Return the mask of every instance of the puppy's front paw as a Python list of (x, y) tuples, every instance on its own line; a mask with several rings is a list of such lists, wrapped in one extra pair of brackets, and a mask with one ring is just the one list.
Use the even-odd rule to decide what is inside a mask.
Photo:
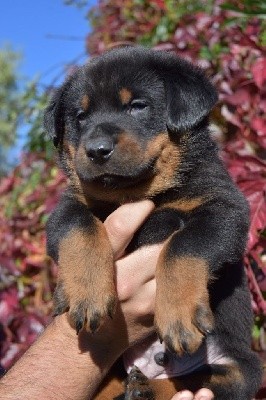
[(193, 353), (198, 349), (206, 335), (212, 331), (213, 327), (213, 316), (207, 301), (200, 304), (184, 304), (184, 302), (174, 307), (166, 304), (165, 299), (161, 305), (157, 304), (155, 316), (155, 323), (159, 337), (164, 341), (169, 350), (181, 355), (185, 353)]
[(117, 299), (114, 280), (113, 252), (104, 228), (101, 222), (96, 220), (93, 229), (86, 231), (79, 229), (72, 229), (65, 238), (62, 238), (59, 249), (59, 281), (54, 296), (55, 314), (61, 314), (68, 310), (71, 325), (76, 329), (77, 333), (84, 327), (89, 331), (93, 333), (98, 329), (107, 316), (111, 317), (114, 315)]
[(74, 301), (70, 303), (69, 316), (71, 324), (75, 328), (77, 333), (84, 327), (86, 327), (86, 330), (92, 333), (97, 331), (108, 315), (112, 319), (115, 312), (116, 304), (117, 301), (116, 294), (106, 290), (102, 294), (98, 299), (92, 298), (89, 292), (85, 297), (77, 296)]
[(186, 352), (191, 353), (195, 352), (201, 344), (206, 334), (210, 333), (213, 329), (213, 315), (209, 305), (209, 298), (207, 286), (209, 278), (207, 265), (202, 259), (183, 257), (178, 258), (174, 256), (170, 257), (163, 253), (158, 265), (156, 278), (157, 286), (155, 314), (155, 323), (159, 336), (166, 344), (169, 349), (181, 355)]
[(116, 294), (114, 288), (106, 287), (103, 282), (97, 285), (98, 290), (97, 293), (93, 290), (90, 291), (88, 288), (77, 286), (75, 289), (72, 284), (71, 291), (74, 295), (69, 292), (63, 281), (59, 281), (54, 294), (54, 315), (59, 315), (69, 310), (69, 317), (71, 325), (75, 328), (77, 333), (84, 327), (89, 331), (93, 333), (98, 329), (103, 322), (106, 316), (113, 318), (115, 311), (117, 300)]

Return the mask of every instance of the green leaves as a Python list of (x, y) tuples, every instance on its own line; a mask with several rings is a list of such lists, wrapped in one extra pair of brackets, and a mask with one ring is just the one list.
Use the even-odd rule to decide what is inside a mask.
[(20, 100), (18, 95), (19, 91), (18, 86), (18, 76), (17, 69), (21, 56), (12, 50), (11, 47), (5, 46), (0, 52), (0, 146), (6, 148), (14, 144), (16, 137), (16, 131), (19, 121), (21, 110)]
[(220, 5), (223, 10), (233, 11), (244, 16), (256, 16), (260, 18), (266, 18), (266, 4), (264, 0), (237, 0), (230, 2), (226, 2)]
[(19, 66), (21, 59), (21, 55), (8, 46), (0, 49), (0, 154), (1, 158), (0, 163), (0, 176), (4, 175), (8, 169), (8, 162), (7, 151), (14, 146), (21, 133), (25, 136), (25, 149), (32, 151), (44, 151), (49, 159), (53, 153), (53, 146), (45, 137), (42, 125), (42, 117), (43, 111), (47, 103), (48, 94), (46, 88), (41, 88), (38, 79), (27, 80), (20, 75), (19, 70)]

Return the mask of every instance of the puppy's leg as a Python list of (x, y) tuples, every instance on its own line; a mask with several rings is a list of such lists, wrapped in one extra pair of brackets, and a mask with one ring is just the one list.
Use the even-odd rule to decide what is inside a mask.
[(125, 385), (124, 383), (126, 378), (126, 374), (124, 370), (122, 365), (118, 361), (111, 369), (108, 373), (106, 377), (105, 377), (97, 391), (97, 392), (93, 398), (93, 400), (124, 400), (125, 392)]
[[(253, 361), (257, 362), (257, 360), (240, 360), (223, 365), (216, 365), (214, 364), (209, 366), (209, 371), (194, 373), (181, 378), (187, 389), (195, 392), (203, 387), (211, 390), (214, 394), (215, 400), (252, 400), (254, 397), (254, 381), (258, 379), (254, 375), (254, 371), (260, 374), (259, 370), (252, 365)], [(248, 370), (250, 371), (250, 375), (248, 375)]]
[[(148, 400), (152, 399), (159, 400), (170, 400), (178, 392), (184, 390), (188, 390), (195, 393), (202, 388), (209, 388), (214, 394), (214, 400), (252, 400), (254, 395), (254, 385), (252, 381), (257, 379), (254, 375), (255, 370), (260, 373), (257, 368), (254, 368), (253, 362), (258, 362), (254, 357), (254, 360), (250, 359), (243, 366), (243, 360), (229, 364), (221, 365), (214, 365), (206, 366), (206, 371), (192, 373), (186, 376), (176, 378), (148, 380), (140, 371), (134, 371), (129, 378), (125, 399), (128, 400)], [(252, 375), (247, 375), (249, 369)]]
[(157, 290), (156, 295), (155, 322), (160, 336), (165, 342), (169, 349), (181, 355), (187, 352), (192, 353), (196, 351), (201, 343), (205, 335), (213, 329), (213, 316), (209, 304), (209, 298), (207, 289), (209, 278), (208, 267), (203, 259), (194, 257), (169, 257), (167, 253), (168, 251), (167, 246), (161, 253), (158, 263), (156, 273)]
[(111, 247), (103, 224), (91, 214), (88, 208), (73, 199), (64, 198), (50, 218), (48, 223), (47, 230), (48, 253), (52, 256), (59, 265), (59, 273), (58, 284), (54, 296), (55, 314), (61, 314), (67, 310), (69, 310), (70, 321), (78, 332), (85, 325), (87, 325), (87, 329), (93, 332), (98, 329), (102, 321), (107, 315), (112, 316), (114, 312), (116, 303), (116, 294), (114, 282), (113, 261), (113, 256)]
[[(181, 355), (185, 352), (194, 353), (200, 345), (205, 335), (212, 331), (214, 324), (214, 320), (209, 303), (209, 295), (208, 290), (213, 281), (218, 280), (224, 265), (237, 262), (241, 259), (245, 246), (247, 222), (246, 217), (246, 211), (241, 204), (231, 204), (226, 197), (221, 199), (213, 199), (206, 203), (198, 204), (196, 208), (187, 211), (184, 228), (172, 234), (165, 246), (159, 259), (156, 271), (157, 292), (156, 297), (155, 322), (160, 336), (166, 343), (169, 348)], [(179, 206), (173, 203), (173, 208)]]

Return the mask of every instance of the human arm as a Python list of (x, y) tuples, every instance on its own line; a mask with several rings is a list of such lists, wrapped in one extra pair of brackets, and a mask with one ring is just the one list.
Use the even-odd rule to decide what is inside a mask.
[[(37, 399), (44, 398), (48, 400), (63, 399), (81, 400), (91, 398), (93, 393), (105, 374), (113, 363), (127, 347), (136, 341), (146, 337), (152, 331), (151, 327), (144, 326), (137, 320), (152, 312), (153, 304), (151, 293), (154, 293), (154, 267), (159, 251), (159, 247), (152, 249), (142, 249), (116, 262), (117, 274), (117, 288), (120, 301), (114, 320), (108, 320), (104, 326), (94, 336), (83, 331), (78, 337), (68, 322), (66, 314), (56, 317), (39, 338), (0, 382), (0, 397), (9, 400), (15, 400), (23, 398)], [(108, 218), (105, 225), (116, 258), (120, 257), (135, 232), (154, 207), (152, 203), (147, 201), (123, 206)], [(139, 268), (145, 263), (145, 268)], [(127, 279), (130, 273), (131, 280)]]
[[(40, 399), (53, 400), (86, 400), (90, 399), (109, 368), (113, 363), (126, 348), (148, 336), (152, 331), (152, 317), (154, 306), (155, 286), (154, 273), (156, 261), (162, 246), (151, 246), (135, 252), (121, 259), (116, 263), (117, 275), (117, 287), (120, 303), (114, 320), (108, 320), (104, 326), (94, 336), (83, 331), (77, 336), (75, 330), (70, 326), (66, 314), (56, 317), (37, 340), (0, 382), (0, 398), (7, 400), (20, 400), (24, 398), (34, 400)], [(133, 233), (142, 223), (153, 207), (151, 202), (142, 202), (121, 207), (105, 221), (105, 226), (116, 258), (120, 258), (132, 237)], [(177, 393), (172, 400), (192, 400), (193, 396), (191, 392), (186, 391)], [(197, 400), (206, 393), (206, 389), (202, 389), (195, 395)], [(213, 396), (209, 393), (209, 396), (201, 400), (211, 400)]]

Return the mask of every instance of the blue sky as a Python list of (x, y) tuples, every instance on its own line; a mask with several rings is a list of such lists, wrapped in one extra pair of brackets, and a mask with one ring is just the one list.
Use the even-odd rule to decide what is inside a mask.
[[(86, 8), (80, 9), (73, 6), (65, 6), (63, 0), (0, 0), (0, 48), (6, 43), (10, 43), (16, 50), (22, 51), (23, 59), (20, 70), (22, 74), (28, 77), (34, 77), (39, 74), (42, 81), (49, 84), (55, 77), (63, 73), (63, 66), (85, 52), (84, 45), (84, 39), (89, 30), (88, 22), (85, 18)], [(81, 40), (62, 40), (51, 37), (57, 37), (64, 36), (75, 37)], [(89, 2), (92, 6), (97, 0), (93, 0)], [(79, 61), (84, 61), (85, 57)]]
[[(83, 63), (87, 57), (85, 53), (85, 38), (90, 29), (88, 21), (85, 17), (88, 8), (79, 9), (74, 6), (65, 6), (63, 0), (0, 0), (0, 49), (6, 44), (10, 44), (14, 50), (19, 51), (22, 55), (22, 60), (19, 69), (20, 75), (28, 79), (39, 78), (42, 85), (49, 86), (55, 79), (58, 85), (64, 78), (65, 65), (71, 63), (76, 59), (79, 58), (78, 64)], [(9, 154), (9, 158), (14, 161), (18, 158), (24, 144), (26, 127), (21, 127), (18, 133), (18, 139), (16, 145)], [(73, 37), (79, 40), (63, 40), (59, 38), (63, 37)], [(98, 0), (90, 0), (88, 6), (93, 6)]]

